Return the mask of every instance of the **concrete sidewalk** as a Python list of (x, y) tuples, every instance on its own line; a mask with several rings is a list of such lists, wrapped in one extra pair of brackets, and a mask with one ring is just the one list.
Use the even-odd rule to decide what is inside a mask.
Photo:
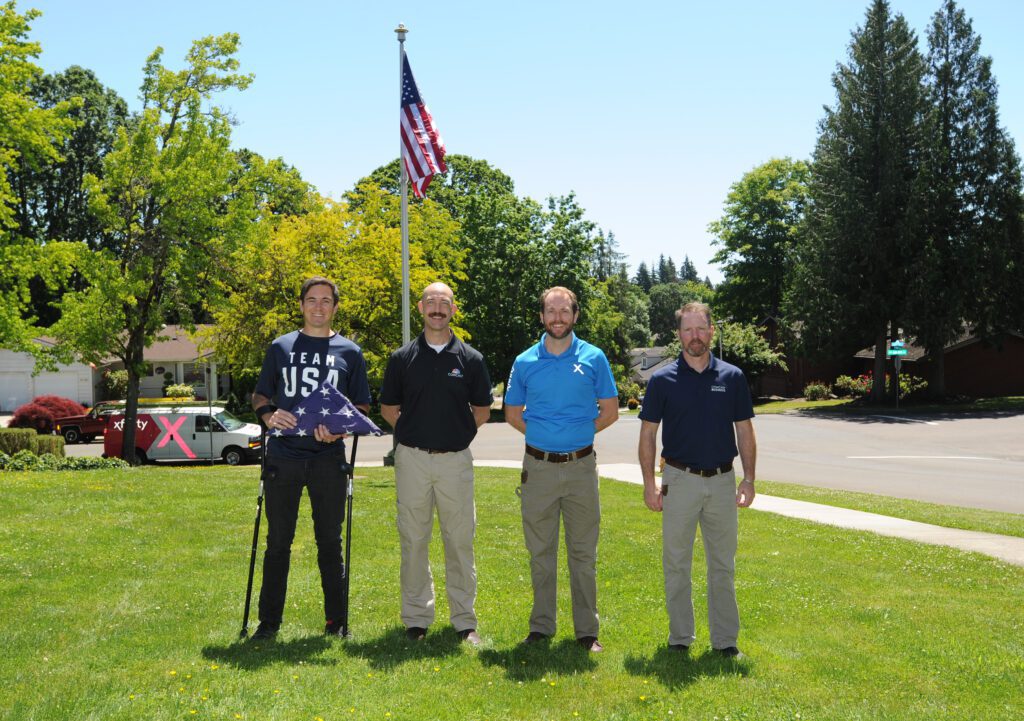
[[(981, 553), (1018, 566), (1024, 566), (1024, 538), (943, 527), (876, 514), (831, 506), (758, 494), (751, 507), (753, 509), (845, 528), (867, 531), (928, 544), (948, 546), (971, 552)], [(638, 464), (598, 464), (599, 475), (628, 483), (642, 485), (642, 476)], [(521, 461), (488, 461), (476, 461), (477, 466), (486, 467), (521, 468)]]

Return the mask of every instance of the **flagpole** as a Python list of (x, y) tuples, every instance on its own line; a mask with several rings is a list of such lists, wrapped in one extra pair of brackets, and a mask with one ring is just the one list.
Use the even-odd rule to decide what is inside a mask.
[[(404, 147), (400, 139), (400, 186), (401, 208), (401, 240), (402, 262), (402, 334), (403, 344), (407, 344), (410, 340), (410, 302), (409, 250), (407, 180), (407, 170), (403, 161)], [(399, 62), (400, 90), (400, 100), (403, 92), (402, 83), (403, 77), (404, 43), (407, 29), (401, 22), (395, 30), (400, 47)]]

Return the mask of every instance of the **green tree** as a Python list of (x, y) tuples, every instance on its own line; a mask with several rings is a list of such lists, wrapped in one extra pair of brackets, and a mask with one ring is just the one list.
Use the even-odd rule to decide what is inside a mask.
[(718, 288), (716, 299), (717, 310), (723, 315), (743, 323), (758, 324), (768, 317), (781, 318), (785, 285), (791, 271), (795, 246), (803, 222), (808, 196), (809, 166), (804, 162), (786, 158), (770, 160), (747, 173), (731, 187), (722, 217), (709, 225), (709, 231), (717, 237), (713, 243), (721, 248), (711, 260), (722, 266), (724, 279)]
[(64, 352), (77, 351), (83, 359), (96, 362), (111, 354), (123, 362), (129, 375), (123, 457), (132, 462), (135, 458), (134, 438), (140, 375), (144, 372), (143, 350), (157, 337), (165, 318), (173, 312), (187, 322), (190, 311), (211, 287), (211, 276), (224, 269), (221, 262), (251, 231), (250, 203), (236, 199), (224, 204), (231, 191), (230, 180), (239, 163), (229, 146), (231, 118), (210, 101), (214, 93), (248, 87), (252, 76), (237, 74), (238, 35), (227, 34), (194, 41), (182, 71), (165, 68), (159, 48), (147, 58), (141, 90), (142, 110), (136, 121), (119, 131), (113, 150), (104, 157), (103, 177), (86, 176), (86, 188), (111, 246), (96, 252), (82, 252), (83, 244), (57, 243), (47, 246), (56, 264), (67, 262), (89, 283), (85, 290), (66, 293), (61, 301), (61, 318), (51, 330)]
[(657, 284), (664, 284), (675, 283), (680, 280), (678, 276), (675, 264), (671, 257), (666, 258), (664, 255), (660, 255), (656, 272), (654, 275)]
[(678, 272), (678, 277), (680, 281), (699, 281), (700, 279), (695, 266), (686, 254)]
[[(928, 386), (929, 395), (944, 397), (944, 347), (963, 333), (965, 322), (973, 321), (985, 327), (986, 307), (1010, 304), (1019, 292), (1004, 294), (994, 288), (1008, 290), (1014, 283), (999, 282), (1013, 274), (1014, 262), (1000, 249), (1012, 250), (1013, 225), (1019, 226), (1020, 171), (1008, 136), (998, 126), (997, 85), (991, 71), (992, 60), (980, 54), (981, 39), (973, 31), (971, 22), (953, 0), (947, 0), (934, 16), (928, 31), (927, 92), (929, 100), (923, 166), (919, 181), (917, 217), (921, 227), (922, 246), (911, 266), (911, 291), (908, 295), (907, 330), (929, 351), (931, 373)], [(986, 298), (984, 306), (974, 302), (978, 296)]]
[(648, 293), (654, 284), (654, 281), (650, 272), (645, 262), (642, 261), (639, 265), (633, 281), (644, 293)]
[(826, 111), (816, 146), (810, 190), (813, 208), (808, 218), (808, 231), (798, 247), (786, 316), (800, 323), (801, 343), (811, 355), (845, 355), (860, 347), (875, 344), (873, 403), (883, 400), (888, 328), (897, 328), (905, 305), (908, 283), (908, 258), (913, 257), (917, 241), (910, 212), (921, 152), (921, 125), (925, 107), (923, 89), (924, 62), (918, 50), (916, 37), (901, 15), (893, 15), (886, 0), (873, 1), (863, 26), (853, 33), (847, 64), (840, 64), (833, 76), (837, 104)]
[(696, 301), (714, 304), (715, 292), (702, 283), (690, 281), (683, 283), (666, 283), (652, 286), (649, 295), (649, 304), (650, 330), (655, 336), (655, 345), (668, 345), (676, 336), (677, 323), (674, 312), (687, 303)]
[[(780, 350), (771, 348), (769, 342), (761, 333), (759, 327), (753, 324), (740, 323), (715, 319), (716, 332), (712, 342), (712, 352), (717, 356), (742, 370), (750, 385), (754, 386), (759, 378), (773, 368), (779, 368), (786, 372), (788, 367)], [(677, 335), (672, 342), (667, 344), (666, 353), (670, 356), (677, 356), (683, 351)]]
[(39, 44), (28, 40), (30, 23), (41, 14), (33, 9), (19, 15), (13, 1), (0, 5), (0, 344), (7, 348), (31, 349), (29, 340), (35, 331), (33, 316), (23, 314), (31, 299), (29, 284), (33, 274), (29, 271), (38, 264), (39, 246), (19, 232), (16, 214), (19, 199), (10, 179), (26, 168), (39, 168), (61, 161), (59, 147), (76, 124), (67, 115), (73, 105), (69, 102), (60, 102), (51, 107), (40, 107), (31, 92), (44, 73), (33, 61), (41, 51)]

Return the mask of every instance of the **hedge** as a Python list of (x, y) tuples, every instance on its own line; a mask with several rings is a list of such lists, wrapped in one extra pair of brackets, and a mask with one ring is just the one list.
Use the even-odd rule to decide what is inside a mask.
[(34, 429), (10, 428), (0, 428), (0, 452), (13, 455), (13, 454), (23, 450), (34, 453), (36, 448), (36, 441), (37, 435)]
[(27, 450), (22, 450), (12, 455), (0, 452), (0, 470), (7, 471), (67, 471), (109, 469), (126, 469), (131, 467), (127, 462), (118, 458), (78, 457), (58, 457), (52, 454), (37, 455)]
[(34, 452), (38, 455), (50, 454), (61, 458), (65, 456), (65, 441), (63, 437), (54, 435), (37, 435), (35, 439), (36, 446)]

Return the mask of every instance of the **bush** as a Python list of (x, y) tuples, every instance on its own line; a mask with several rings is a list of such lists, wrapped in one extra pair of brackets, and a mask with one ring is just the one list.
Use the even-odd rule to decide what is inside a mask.
[(850, 376), (840, 376), (834, 381), (833, 388), (836, 394), (843, 397), (850, 397), (859, 398), (867, 396), (870, 392), (872, 379), (868, 373), (855, 378)]
[(626, 403), (626, 407), (630, 410), (636, 410), (640, 405), (638, 398), (629, 398)]
[(165, 396), (169, 398), (194, 398), (194, 389), (192, 385), (188, 384), (170, 384), (165, 387), (164, 392)]
[(11, 455), (21, 451), (27, 451), (34, 454), (37, 435), (33, 429), (11, 428), (0, 428), (0, 452)]
[(35, 440), (36, 444), (35, 453), (40, 456), (47, 454), (51, 454), (57, 457), (65, 457), (65, 442), (63, 437), (52, 435), (38, 435)]
[(900, 374), (899, 378), (900, 392), (900, 400), (915, 395), (922, 395), (928, 389), (928, 382), (922, 378), (908, 374)]
[(63, 471), (130, 468), (129, 464), (118, 458), (107, 458), (83, 457), (61, 458), (49, 453), (42, 455), (37, 455), (25, 449), (11, 455), (0, 451), (0, 471)]
[(620, 405), (628, 405), (629, 400), (639, 398), (643, 391), (637, 383), (628, 381), (618, 384), (618, 396)]
[(831, 396), (829, 385), (821, 382), (811, 382), (805, 386), (803, 395), (805, 399), (810, 401), (825, 400)]
[(10, 428), (32, 428), (38, 433), (48, 434), (53, 431), (55, 419), (68, 416), (81, 415), (85, 413), (85, 407), (74, 401), (54, 395), (43, 395), (38, 397), (16, 409), (9, 424)]
[(128, 372), (124, 369), (117, 370), (105, 370), (102, 375), (101, 385), (105, 399), (110, 400), (124, 399), (127, 395), (128, 383)]

